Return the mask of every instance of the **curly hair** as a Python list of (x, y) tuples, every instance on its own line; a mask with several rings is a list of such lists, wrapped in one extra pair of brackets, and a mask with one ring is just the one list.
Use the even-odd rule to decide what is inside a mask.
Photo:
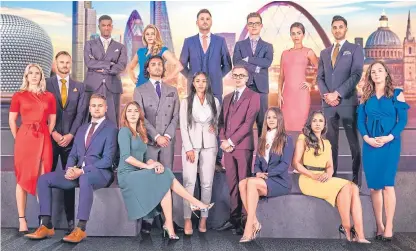
[[(309, 115), (307, 120), (301, 132), (305, 135), (305, 139), (306, 145), (308, 149), (314, 149), (314, 155), (317, 156), (319, 155), (320, 145), (319, 139), (318, 138), (314, 133), (311, 126), (313, 119), (316, 114), (321, 114), (324, 118), (325, 119), (324, 115), (322, 111), (311, 111)], [(323, 139), (327, 131), (327, 127), (326, 120), (324, 122), (324, 127), (321, 133), (321, 139)], [(324, 147), (324, 144), (321, 145)], [(326, 149), (322, 149), (323, 151)]]
[[(122, 112), (120, 122), (120, 126), (129, 128), (135, 138), (138, 134), (139, 135), (142, 141), (146, 144), (148, 143), (147, 131), (144, 124), (144, 113), (137, 102), (135, 101), (130, 101), (130, 102), (126, 104)], [(133, 129), (130, 125), (127, 119), (127, 110), (130, 105), (133, 105), (138, 109), (139, 113), (139, 120), (138, 120), (136, 128)]]
[(287, 135), (285, 130), (283, 113), (282, 112), (280, 108), (276, 107), (269, 107), (265, 114), (265, 118), (263, 122), (263, 127), (261, 135), (259, 139), (258, 146), (258, 153), (261, 157), (265, 155), (267, 137), (266, 139), (267, 131), (270, 129), (267, 124), (267, 117), (270, 111), (271, 112), (275, 113), (277, 120), (276, 134), (271, 147), (271, 152), (273, 152), (279, 155), (282, 155), (283, 151), (283, 149), (287, 141)]
[(146, 26), (143, 32), (142, 40), (144, 45), (147, 46), (148, 46), (148, 44), (145, 37), (146, 31), (149, 29), (153, 29), (155, 32), (155, 39), (154, 43), (151, 48), (150, 53), (152, 55), (158, 55), (160, 52), (163, 46), (163, 43), (160, 31), (155, 25), (150, 24)]
[(376, 64), (381, 64), (384, 68), (386, 72), (387, 73), (385, 86), (384, 91), (386, 97), (390, 98), (394, 95), (394, 90), (392, 78), (389, 69), (385, 63), (381, 61), (374, 61), (368, 68), (365, 75), (365, 83), (362, 89), (362, 93), (363, 93), (361, 98), (360, 103), (365, 103), (371, 96), (375, 94), (375, 84), (371, 77), (371, 75), (372, 67)]

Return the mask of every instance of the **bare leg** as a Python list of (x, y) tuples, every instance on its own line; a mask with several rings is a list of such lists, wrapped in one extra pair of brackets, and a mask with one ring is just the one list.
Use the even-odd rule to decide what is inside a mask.
[(171, 186), (171, 190), (173, 191), (181, 197), (189, 202), (194, 205), (200, 208), (207, 208), (208, 206), (203, 203), (195, 198), (190, 194), (187, 191), (178, 181), (177, 179), (173, 179), (172, 185)]
[(385, 227), (383, 221), (383, 197), (382, 190), (377, 190), (371, 189), (371, 197), (373, 208), (374, 213), (376, 222), (377, 230), (377, 234), (375, 235), (383, 235), (385, 230)]
[(25, 217), (25, 212), (27, 200), (27, 192), (18, 184), (16, 184), (16, 199), (18, 212), (19, 220), (19, 231), (26, 231), (28, 230), (27, 223), (25, 218), (19, 218), (21, 217)]
[(354, 184), (352, 184), (352, 191), (351, 210), (352, 216), (356, 232), (357, 232), (359, 242), (366, 242), (363, 225), (362, 207), (359, 194), (359, 188)]
[(243, 206), (248, 213), (247, 202), (247, 183), (249, 179), (250, 178), (247, 178), (242, 180), (239, 183), (239, 189), (240, 195), (242, 202)]
[(170, 188), (163, 198), (161, 202), (161, 206), (165, 217), (165, 222), (164, 224), (167, 228), (169, 232), (169, 235), (175, 235), (173, 224), (172, 209), (172, 200), (171, 191)]
[(247, 182), (247, 221), (245, 227), (243, 236), (250, 237), (252, 237), (254, 231), (253, 227), (256, 222), (257, 224), (256, 211), (260, 195), (266, 195), (267, 193), (267, 186), (264, 180), (260, 178), (250, 178)]
[(351, 241), (350, 231), (351, 229), (350, 217), (351, 201), (351, 194), (352, 190), (350, 182), (342, 188), (338, 194), (336, 202), (338, 210), (340, 214), (341, 219), (341, 223), (345, 230), (347, 239)]
[(384, 204), (386, 216), (386, 224), (385, 228), (384, 237), (392, 237), (393, 235), (393, 220), (395, 212), (396, 202), (396, 198), (395, 191), (394, 187), (387, 187), (383, 190), (384, 200)]

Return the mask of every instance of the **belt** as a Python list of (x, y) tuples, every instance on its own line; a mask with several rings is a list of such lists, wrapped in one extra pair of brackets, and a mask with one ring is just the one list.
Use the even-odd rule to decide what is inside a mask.
[(311, 171), (325, 171), (326, 168), (324, 167), (316, 167), (305, 165), (304, 166), (305, 168)]
[[(33, 135), (36, 137), (38, 137), (40, 129), (44, 126), (44, 123), (38, 122), (35, 122), (31, 123), (22, 123), (22, 125), (27, 125), (29, 126), (29, 130), (31, 130)], [(29, 131), (26, 131), (26, 135), (27, 133)]]

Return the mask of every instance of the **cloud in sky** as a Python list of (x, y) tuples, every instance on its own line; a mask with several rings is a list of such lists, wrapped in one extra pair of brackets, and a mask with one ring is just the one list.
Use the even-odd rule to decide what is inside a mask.
[(379, 3), (372, 3), (368, 5), (382, 8), (399, 8), (412, 6), (416, 6), (416, 2), (412, 1), (400, 1), (402, 2), (397, 2)]
[(57, 26), (66, 26), (72, 23), (72, 17), (59, 13), (35, 9), (21, 8), (16, 8), (0, 7), (0, 12), (3, 14), (8, 14), (20, 16), (28, 19), (42, 25)]
[(361, 11), (365, 10), (365, 8), (359, 7), (336, 7), (326, 8), (322, 8), (310, 7), (312, 8), (308, 8), (308, 10), (311, 14), (315, 16), (326, 15), (334, 15), (334, 13), (340, 15), (348, 13), (352, 13), (354, 12)]
[[(105, 14), (108, 15), (114, 20), (112, 21), (127, 21), (129, 17), (129, 15), (125, 14)], [(96, 17), (99, 18), (99, 16)]]

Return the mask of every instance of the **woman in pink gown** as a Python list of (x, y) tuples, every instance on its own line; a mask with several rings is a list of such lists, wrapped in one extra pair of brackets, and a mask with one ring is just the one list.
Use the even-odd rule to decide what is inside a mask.
[(280, 98), (280, 102), (284, 118), (286, 131), (301, 131), (308, 116), (310, 108), (310, 91), (311, 85), (306, 80), (306, 72), (308, 64), (311, 63), (316, 68), (318, 64), (318, 59), (312, 49), (304, 47), (302, 43), (304, 37), (305, 29), (301, 23), (295, 22), (290, 26), (290, 35), (294, 43), (294, 47), (283, 52), (281, 57), (279, 83), (281, 97)]

